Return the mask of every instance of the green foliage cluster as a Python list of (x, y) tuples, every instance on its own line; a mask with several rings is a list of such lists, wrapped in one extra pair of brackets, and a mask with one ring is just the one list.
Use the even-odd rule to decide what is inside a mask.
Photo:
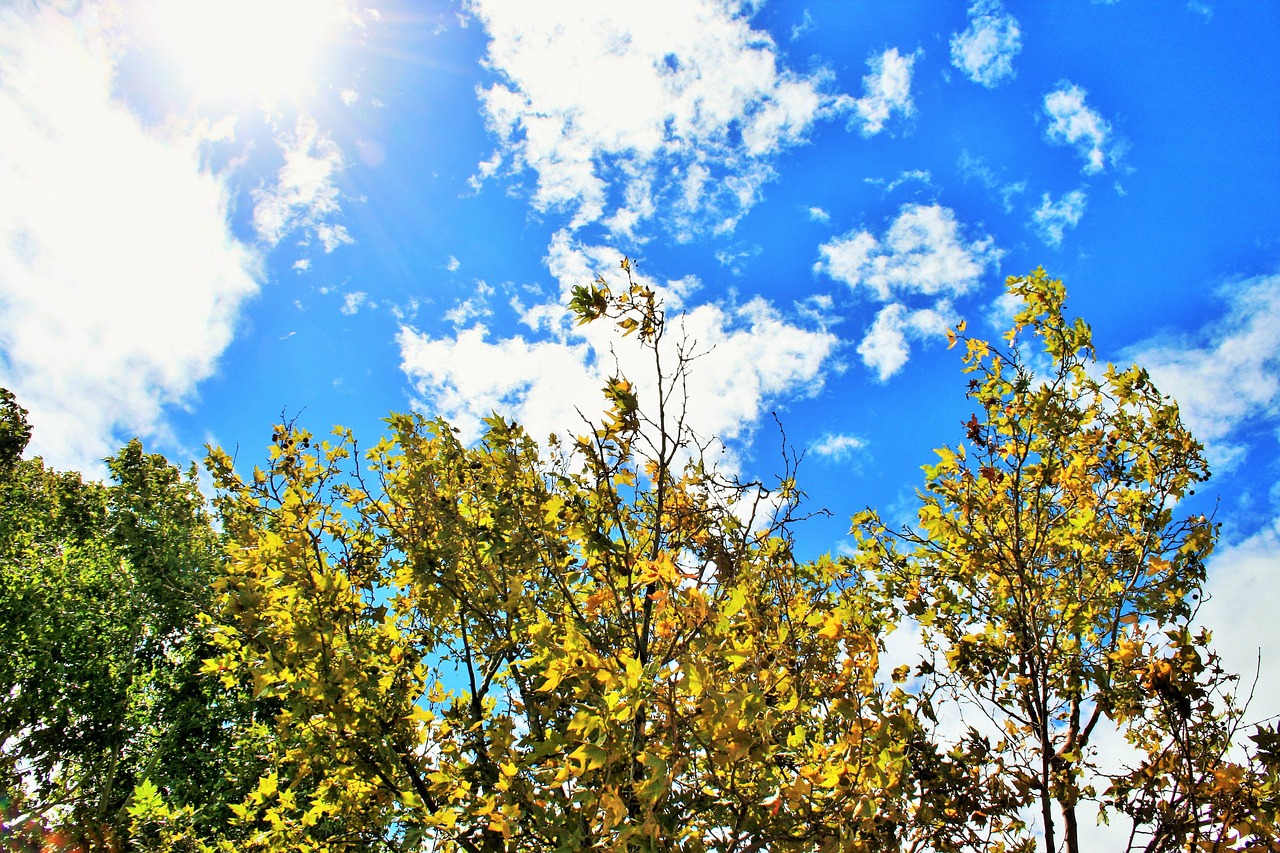
[[(243, 475), (225, 452), (211, 448), (207, 463), (218, 493), (209, 513), (195, 480), (133, 442), (109, 461), (112, 483), (89, 483), (20, 457), (31, 432), (12, 394), (0, 398), (0, 791), (6, 844), (16, 849), (255, 851), (1080, 851), (1079, 813), (1087, 803), (1129, 826), (1131, 850), (1280, 850), (1280, 735), (1262, 727), (1242, 744), (1243, 710), (1204, 633), (1190, 627), (1217, 528), (1204, 516), (1179, 517), (1178, 503), (1209, 475), (1199, 446), (1141, 368), (1095, 370), (1089, 327), (1064, 315), (1064, 289), (1041, 270), (1008, 282), (1023, 307), (998, 345), (955, 331), (976, 410), (959, 441), (927, 467), (916, 525), (893, 530), (872, 510), (854, 516), (855, 553), (800, 561), (791, 539), (804, 512), (792, 457), (775, 485), (729, 479), (704, 463), (682, 406), (694, 354), (670, 339), (661, 306), (624, 261), (620, 289), (602, 278), (573, 292), (570, 306), (581, 322), (611, 322), (652, 358), (656, 393), (644, 400), (625, 376), (608, 380), (603, 420), (573, 442), (540, 444), (497, 414), (470, 447), (443, 421), (393, 414), (389, 435), (363, 451), (347, 429), (324, 441), (292, 423), (276, 427), (266, 463)], [(885, 660), (891, 631), (919, 630), (919, 659)], [(1126, 738), (1132, 759), (1120, 768), (1096, 755), (1102, 731)], [(951, 726), (958, 710), (978, 711), (984, 725)]]
[[(108, 461), (111, 483), (85, 482), (78, 474), (53, 472), (39, 459), (20, 458), (31, 433), (24, 410), (6, 390), (0, 397), (0, 604), (0, 791), (3, 849), (37, 849), (51, 837), (68, 849), (120, 849), (131, 835), (130, 807), (135, 786), (148, 779), (193, 807), (203, 825), (220, 826), (262, 768), (258, 758), (236, 750), (248, 736), (256, 707), (244, 690), (228, 690), (199, 674), (203, 659), (213, 653), (206, 632), (197, 628), (197, 616), (215, 608), (211, 585), (221, 568), (222, 546), (197, 485), (195, 471), (181, 472), (134, 440)], [(257, 734), (265, 740), (272, 714), (262, 710)]]

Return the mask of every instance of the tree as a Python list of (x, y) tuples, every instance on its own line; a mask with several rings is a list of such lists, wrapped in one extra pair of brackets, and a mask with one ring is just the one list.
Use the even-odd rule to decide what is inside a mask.
[(210, 604), (209, 585), (218, 563), (219, 545), (192, 469), (184, 474), (134, 440), (107, 462), (113, 483), (86, 482), (79, 474), (52, 471), (39, 459), (20, 458), (31, 433), (25, 412), (8, 391), (0, 389), (4, 417), (0, 423), (0, 648), (0, 784), (6, 838), (38, 849), (43, 837), (90, 849), (114, 849), (131, 831), (128, 809), (135, 786), (145, 778), (164, 787), (175, 802), (200, 805), (199, 824), (214, 827), (226, 823), (225, 800), (241, 798), (244, 776), (257, 778), (259, 767), (238, 770), (233, 741), (243, 734), (248, 699), (220, 690), (199, 672), (208, 654), (194, 617)]
[[(1189, 629), (1217, 528), (1204, 515), (1175, 516), (1179, 503), (1209, 476), (1201, 447), (1181, 423), (1175, 403), (1160, 395), (1141, 368), (1096, 370), (1089, 326), (1064, 317), (1065, 288), (1040, 270), (1007, 283), (1022, 304), (1001, 347), (966, 335), (962, 323), (950, 343), (963, 343), (969, 396), (980, 408), (965, 424), (964, 442), (937, 450), (938, 464), (926, 466), (917, 527), (891, 531), (873, 511), (854, 518), (864, 572), (920, 626), (925, 658), (915, 669), (921, 715), (936, 720), (937, 703), (951, 699), (959, 709), (985, 716), (986, 726), (971, 728), (952, 753), (988, 771), (970, 779), (966, 814), (923, 809), (917, 815), (916, 840), (936, 848), (1033, 849), (1036, 841), (1026, 832), (1025, 806), (1037, 809), (1046, 851), (1080, 851), (1079, 804), (1093, 799), (1133, 820), (1132, 846), (1145, 850), (1252, 849), (1277, 826), (1265, 820), (1250, 826), (1230, 800), (1244, 789), (1224, 780), (1245, 768), (1224, 761), (1239, 726), (1241, 710), (1229, 694), (1231, 680), (1208, 649), (1208, 636)], [(1118, 726), (1136, 749), (1138, 767), (1106, 773), (1091, 749), (1099, 726)], [(974, 825), (990, 827), (995, 835), (975, 844)], [(1264, 772), (1249, 783), (1264, 787)]]
[(445, 422), (395, 414), (390, 434), (361, 458), (353, 436), (340, 428), (332, 445), (293, 425), (276, 427), (269, 466), (242, 480), (221, 451), (210, 455), (231, 550), (220, 588), (223, 611), (214, 633), (222, 654), (207, 665), (230, 685), (242, 680), (281, 703), (272, 769), (237, 811), (247, 836), (242, 849), (281, 850), (895, 850), (907, 783), (906, 747), (915, 723), (876, 689), (880, 619), (841, 561), (799, 563), (786, 534), (799, 497), (789, 476), (774, 489), (727, 480), (706, 467), (676, 405), (693, 354), (667, 345), (664, 318), (654, 293), (634, 283), (624, 260), (628, 283), (616, 294), (603, 279), (575, 292), (572, 307), (584, 323), (608, 317), (652, 356), (661, 389), (647, 407), (621, 376), (607, 382), (605, 421), (571, 444), (539, 448), (516, 426), (495, 415), (477, 445), (463, 446)]
[[(193, 810), (146, 776), (129, 807), (141, 848), (270, 851), (840, 851), (1037, 849), (1025, 812), (1037, 808), (1048, 850), (1080, 850), (1077, 810), (1091, 800), (1133, 821), (1132, 844), (1153, 851), (1275, 849), (1280, 737), (1260, 729), (1247, 762), (1227, 761), (1242, 714), (1204, 636), (1189, 629), (1215, 528), (1204, 516), (1175, 517), (1178, 504), (1208, 473), (1199, 448), (1141, 369), (1093, 371), (1089, 327), (1063, 317), (1064, 289), (1041, 271), (1008, 283), (1023, 305), (1002, 348), (958, 333), (979, 411), (965, 425), (965, 441), (928, 468), (918, 526), (894, 533), (871, 511), (855, 518), (856, 555), (798, 561), (791, 540), (802, 513), (792, 451), (775, 486), (729, 478), (708, 465), (684, 415), (685, 381), (698, 353), (669, 335), (660, 304), (622, 262), (626, 283), (616, 290), (602, 278), (573, 291), (570, 307), (581, 322), (610, 321), (651, 359), (657, 390), (643, 400), (624, 376), (606, 382), (606, 415), (576, 440), (540, 445), (496, 413), (470, 447), (443, 421), (393, 414), (389, 435), (363, 453), (348, 429), (323, 442), (292, 422), (275, 427), (267, 464), (242, 477), (226, 452), (209, 450), (225, 549), (212, 610), (200, 617), (212, 647), (203, 675), (274, 710), (259, 739), (264, 763), (226, 826), (198, 825)], [(885, 634), (909, 617), (922, 626), (926, 657), (879, 682)], [(1125, 734), (1135, 749), (1131, 768), (1103, 769), (1090, 750), (1107, 725)], [(984, 713), (990, 722), (953, 738), (939, 722), (945, 703)]]

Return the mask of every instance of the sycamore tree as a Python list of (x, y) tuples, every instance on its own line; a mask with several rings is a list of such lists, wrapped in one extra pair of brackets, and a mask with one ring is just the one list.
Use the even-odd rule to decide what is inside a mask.
[[(1064, 286), (1039, 270), (1007, 282), (1020, 307), (1000, 345), (965, 335), (962, 323), (950, 341), (964, 345), (964, 369), (977, 410), (964, 425), (964, 442), (937, 450), (938, 464), (927, 465), (917, 525), (892, 531), (870, 510), (854, 519), (863, 574), (920, 626), (924, 657), (914, 670), (914, 695), (922, 719), (936, 720), (940, 707), (981, 721), (947, 749), (940, 734), (921, 757), (943, 754), (983, 770), (964, 777), (934, 773), (944, 783), (959, 786), (950, 808), (921, 803), (911, 835), (915, 845), (945, 849), (1081, 850), (1079, 812), (1086, 800), (1102, 806), (1104, 818), (1131, 820), (1130, 850), (1277, 850), (1275, 732), (1258, 731), (1253, 764), (1227, 761), (1243, 713), (1228, 676), (1192, 622), (1217, 526), (1202, 514), (1179, 515), (1179, 505), (1209, 475), (1202, 448), (1181, 423), (1176, 405), (1157, 391), (1142, 368), (1096, 367), (1088, 325), (1064, 317)], [(1098, 756), (1093, 744), (1107, 727), (1122, 734), (1132, 746), (1128, 767), (1108, 767), (1110, 756)], [(989, 827), (994, 834), (974, 845), (974, 828)], [(1028, 810), (1037, 816), (1041, 840), (1027, 827)], [(905, 665), (894, 676), (904, 681), (912, 674)], [(935, 772), (922, 760), (917, 772)]]
[(582, 322), (609, 320), (651, 357), (658, 391), (643, 401), (623, 376), (607, 381), (607, 415), (577, 440), (540, 447), (517, 426), (495, 414), (479, 442), (467, 447), (445, 422), (403, 414), (390, 417), (391, 434), (363, 453), (345, 429), (326, 442), (293, 425), (277, 426), (268, 464), (242, 478), (222, 451), (210, 455), (228, 547), (220, 611), (210, 623), (221, 653), (206, 663), (207, 673), (280, 703), (270, 770), (236, 809), (241, 850), (548, 851), (608, 850), (863, 851), (896, 849), (909, 793), (907, 751), (917, 726), (905, 709), (888, 701), (875, 682), (883, 613), (854, 581), (852, 564), (828, 559), (802, 564), (793, 555), (788, 531), (800, 497), (789, 475), (771, 489), (727, 479), (704, 465), (682, 409), (684, 379), (696, 354), (672, 342), (656, 295), (634, 282), (624, 260), (625, 283), (617, 293), (602, 279), (575, 291), (571, 307)]
[[(1179, 515), (1179, 504), (1208, 474), (1200, 448), (1141, 369), (1094, 368), (1088, 326), (1064, 318), (1062, 285), (1040, 272), (1008, 282), (1022, 307), (1002, 345), (957, 334), (977, 411), (928, 475), (917, 526), (893, 532), (872, 512), (856, 517), (854, 556), (800, 561), (791, 548), (801, 507), (791, 455), (777, 484), (743, 483), (711, 468), (686, 420), (685, 381), (699, 353), (670, 330), (655, 293), (635, 283), (627, 260), (617, 289), (602, 278), (574, 290), (570, 307), (581, 322), (610, 322), (650, 359), (654, 391), (642, 399), (626, 376), (605, 383), (606, 414), (577, 438), (540, 445), (497, 413), (470, 446), (444, 421), (393, 414), (388, 435), (364, 451), (344, 428), (322, 441), (294, 423), (276, 426), (267, 462), (242, 475), (226, 452), (210, 450), (223, 553), (209, 610), (196, 614), (211, 650), (201, 669), (208, 690), (243, 691), (271, 715), (259, 731), (255, 779), (240, 798), (223, 793), (229, 820), (206, 822), (174, 786), (145, 775), (128, 804), (136, 848), (236, 851), (920, 851), (1081, 849), (1078, 813), (1090, 802), (1131, 823), (1130, 847), (1148, 850), (1276, 850), (1280, 737), (1267, 728), (1235, 759), (1242, 710), (1203, 633), (1190, 626), (1216, 528), (1207, 517)], [(881, 662), (887, 632), (908, 620), (921, 626), (925, 657), (916, 663)], [(1129, 741), (1127, 764), (1108, 766), (1094, 751), (1103, 730)], [(943, 725), (955, 708), (982, 719), (959, 735)]]

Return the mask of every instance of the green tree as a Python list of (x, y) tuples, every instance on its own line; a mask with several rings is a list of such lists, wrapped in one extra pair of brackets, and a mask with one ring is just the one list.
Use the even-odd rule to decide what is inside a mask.
[(237, 810), (251, 850), (895, 850), (907, 792), (906, 746), (915, 723), (876, 689), (880, 622), (843, 561), (797, 562), (786, 531), (799, 497), (789, 476), (772, 489), (725, 480), (703, 466), (680, 412), (670, 409), (694, 354), (667, 347), (665, 320), (653, 294), (629, 280), (617, 294), (602, 280), (575, 293), (573, 307), (583, 322), (609, 317), (651, 355), (661, 389), (647, 407), (624, 378), (609, 380), (605, 422), (570, 445), (540, 449), (516, 426), (495, 415), (477, 445), (463, 446), (446, 423), (400, 414), (389, 419), (393, 433), (361, 457), (350, 433), (340, 430), (333, 445), (293, 427), (277, 427), (268, 466), (241, 480), (223, 452), (210, 453), (230, 548), (216, 638), (223, 653), (207, 665), (230, 685), (242, 680), (281, 703), (272, 770)]
[[(25, 412), (7, 390), (0, 399), (0, 653), (0, 793), (4, 803), (5, 831), (38, 847), (37, 839), (50, 835), (92, 850), (123, 844), (132, 819), (126, 810), (137, 782), (150, 777), (180, 803), (201, 804), (201, 821), (215, 826), (231, 817), (225, 801), (240, 798), (232, 740), (244, 734), (247, 704), (200, 674), (203, 659), (211, 653), (197, 628), (196, 614), (208, 606), (220, 548), (192, 470), (185, 474), (133, 441), (107, 462), (113, 483), (86, 482), (79, 474), (52, 471), (39, 459), (20, 458), (31, 433)], [(258, 766), (239, 773), (257, 779)]]
[[(926, 466), (917, 526), (891, 532), (873, 511), (854, 518), (861, 566), (920, 627), (925, 656), (915, 670), (921, 714), (933, 719), (941, 702), (987, 719), (950, 750), (961, 762), (987, 768), (979, 777), (950, 779), (969, 789), (963, 810), (940, 810), (923, 800), (915, 831), (916, 841), (936, 848), (1033, 849), (1036, 845), (1023, 820), (1027, 806), (1037, 811), (1045, 850), (1080, 851), (1079, 804), (1092, 799), (1133, 820), (1133, 846), (1148, 850), (1235, 849), (1267, 837), (1265, 821), (1241, 833), (1232, 827), (1229, 785), (1215, 784), (1239, 725), (1241, 711), (1230, 695), (1231, 682), (1201, 636), (1189, 629), (1217, 528), (1204, 515), (1177, 516), (1178, 504), (1209, 476), (1201, 447), (1181, 423), (1175, 403), (1159, 394), (1142, 368), (1096, 368), (1089, 327), (1065, 317), (1063, 284), (1039, 271), (1007, 282), (1022, 305), (1000, 347), (957, 331), (950, 341), (963, 344), (969, 396), (979, 409), (965, 424), (964, 442), (937, 450), (938, 464)], [(1099, 726), (1118, 726), (1136, 748), (1138, 767), (1105, 776), (1091, 749)], [(995, 830), (978, 845), (972, 831), (976, 825)]]

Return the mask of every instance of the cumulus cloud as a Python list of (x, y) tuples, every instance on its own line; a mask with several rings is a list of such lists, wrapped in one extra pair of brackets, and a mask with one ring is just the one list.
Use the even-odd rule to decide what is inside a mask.
[(1178, 401), (1183, 418), (1198, 439), (1206, 443), (1211, 460), (1217, 469), (1229, 469), (1244, 459), (1245, 447), (1235, 436), (1237, 430), (1248, 423), (1261, 421), (1275, 426), (1280, 418), (1280, 293), (1280, 274), (1235, 283), (1221, 292), (1229, 301), (1226, 316), (1193, 336), (1169, 337), (1143, 342), (1125, 351), (1124, 356), (1147, 368), (1158, 388)]
[(1041, 205), (1032, 213), (1032, 226), (1043, 242), (1048, 246), (1055, 248), (1060, 247), (1066, 230), (1077, 226), (1085, 211), (1087, 200), (1085, 193), (1078, 189), (1066, 193), (1055, 202), (1047, 192), (1043, 195)]
[(1100, 114), (1085, 103), (1087, 92), (1083, 88), (1064, 80), (1044, 97), (1044, 111), (1051, 121), (1045, 133), (1052, 143), (1074, 146), (1085, 162), (1083, 170), (1086, 174), (1097, 174), (1105, 169), (1107, 161), (1115, 157), (1111, 126)]
[(881, 238), (865, 230), (850, 232), (821, 245), (819, 249), (821, 259), (814, 268), (855, 289), (867, 288), (881, 301), (888, 301), (897, 294), (960, 295), (974, 287), (987, 267), (997, 264), (1000, 254), (989, 235), (967, 241), (953, 210), (939, 205), (906, 204)]
[(491, 157), (480, 164), (476, 182), (498, 175), (531, 172), (536, 181), (531, 200), (535, 210), (567, 212), (571, 230), (596, 221), (629, 238), (660, 209), (677, 237), (688, 237), (699, 230), (728, 231), (760, 199), (763, 185), (775, 176), (770, 162), (778, 152), (805, 141), (814, 122), (852, 108), (852, 98), (827, 93), (828, 74), (798, 74), (780, 65), (773, 40), (748, 24), (749, 4), (736, 0), (660, 0), (638, 16), (626, 7), (586, 0), (560, 0), (535, 4), (515, 0), (473, 0), (470, 7), (490, 35), (486, 64), (499, 80), (479, 92), (483, 114), (499, 145)]
[[(953, 211), (940, 205), (906, 204), (880, 239), (867, 230), (852, 231), (819, 246), (820, 259), (813, 268), (857, 291), (866, 291), (878, 301), (891, 304), (880, 310), (857, 349), (863, 361), (883, 382), (900, 370), (910, 354), (909, 339), (924, 339), (944, 332), (952, 320), (950, 298), (967, 293), (977, 285), (987, 268), (997, 266), (1001, 254), (990, 236), (967, 239)], [(912, 310), (904, 303), (908, 300), (918, 301), (926, 296), (927, 306)]]
[[(577, 325), (564, 307), (569, 288), (592, 280), (597, 272), (616, 271), (620, 253), (611, 247), (581, 245), (563, 231), (555, 236), (546, 262), (561, 288), (561, 297), (529, 307), (522, 318), (531, 335), (495, 340), (486, 325), (478, 323), (449, 336), (433, 337), (405, 324), (398, 334), (403, 369), (415, 387), (418, 409), (446, 416), (468, 440), (480, 435), (483, 419), (495, 410), (522, 423), (534, 437), (579, 435), (587, 429), (582, 418), (598, 419), (603, 409), (600, 390), (607, 378), (620, 372), (636, 385), (643, 406), (657, 391), (651, 363), (633, 337), (620, 340), (609, 323)], [(641, 276), (637, 279), (663, 297), (672, 320), (664, 346), (665, 364), (675, 365), (678, 347), (701, 355), (689, 367), (687, 424), (700, 435), (733, 441), (749, 435), (770, 403), (790, 397), (811, 395), (821, 388), (825, 367), (837, 341), (825, 328), (812, 328), (788, 319), (778, 309), (759, 297), (742, 304), (703, 303), (689, 307), (687, 300), (696, 290), (696, 282), (686, 279), (663, 281)]]
[(273, 183), (254, 192), (253, 225), (260, 240), (268, 247), (274, 247), (290, 234), (301, 230), (303, 242), (314, 239), (320, 242), (326, 253), (353, 241), (345, 227), (332, 219), (341, 212), (340, 193), (336, 180), (344, 165), (343, 154), (331, 137), (320, 129), (313, 118), (300, 116), (294, 128), (276, 139), (284, 158)]
[(902, 303), (892, 303), (878, 312), (872, 325), (859, 344), (857, 350), (865, 365), (875, 371), (879, 381), (884, 382), (901, 370), (909, 358), (910, 350), (908, 338), (922, 340), (943, 335), (956, 320), (948, 302), (943, 301), (933, 308), (910, 310)]
[(31, 449), (56, 465), (98, 473), (101, 460), (130, 435), (166, 436), (165, 407), (188, 400), (200, 380), (210, 375), (231, 337), (241, 304), (257, 291), (258, 260), (253, 249), (236, 240), (228, 228), (229, 198), (222, 181), (202, 169), (198, 139), (157, 137), (112, 97), (114, 61), (109, 45), (117, 39), (91, 7), (65, 16), (55, 6), (0, 6), (0, 51), (6, 71), (0, 78), (0, 122), (5, 136), (0, 155), (0, 377), (30, 411), (36, 433)]
[(993, 89), (1000, 81), (1014, 77), (1013, 59), (1022, 49), (1020, 28), (1016, 19), (1005, 11), (999, 0), (979, 0), (968, 9), (969, 23), (964, 31), (953, 35), (950, 43), (952, 64), (974, 82)]
[(869, 137), (880, 133), (894, 114), (907, 119), (914, 114), (915, 110), (910, 91), (913, 64), (917, 57), (916, 53), (903, 55), (894, 47), (868, 59), (870, 73), (863, 78), (864, 95), (855, 102), (856, 119), (863, 135)]

